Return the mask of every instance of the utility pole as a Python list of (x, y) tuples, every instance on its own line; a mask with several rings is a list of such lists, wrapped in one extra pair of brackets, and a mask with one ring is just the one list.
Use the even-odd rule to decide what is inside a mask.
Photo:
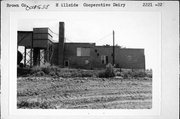
[(113, 29), (113, 67), (115, 64), (115, 33)]
[(34, 37), (33, 39), (34, 35), (33, 37), (34, 34), (32, 32), (32, 37), (31, 46), (30, 59), (30, 67), (34, 66), (33, 65), (33, 43)]

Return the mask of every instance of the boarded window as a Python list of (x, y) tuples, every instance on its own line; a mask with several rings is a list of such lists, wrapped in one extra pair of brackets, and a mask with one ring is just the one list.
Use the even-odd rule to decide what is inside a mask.
[(90, 56), (90, 48), (77, 48), (77, 56)]
[(81, 56), (81, 48), (77, 48), (77, 56)]

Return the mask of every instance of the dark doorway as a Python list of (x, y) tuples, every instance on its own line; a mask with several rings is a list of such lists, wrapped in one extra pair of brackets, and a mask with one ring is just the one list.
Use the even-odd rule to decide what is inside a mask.
[(106, 64), (108, 64), (108, 56), (106, 56)]
[(64, 64), (66, 66), (64, 67), (69, 67), (69, 61), (67, 59)]

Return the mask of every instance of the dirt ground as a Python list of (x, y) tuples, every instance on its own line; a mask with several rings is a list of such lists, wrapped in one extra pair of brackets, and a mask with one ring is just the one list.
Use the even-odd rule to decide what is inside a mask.
[[(42, 77), (19, 77), (17, 81), (17, 96), (18, 100), (17, 104), (18, 108), (45, 108), (66, 109), (123, 109), (148, 109), (152, 108), (152, 80), (134, 79), (129, 79), (107, 78), (81, 77), (68, 78), (64, 78), (58, 77), (60, 78)], [(40, 104), (45, 104), (44, 107)]]

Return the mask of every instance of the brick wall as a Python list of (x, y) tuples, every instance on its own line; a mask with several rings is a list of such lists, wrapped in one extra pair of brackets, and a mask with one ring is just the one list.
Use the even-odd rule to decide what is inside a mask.
[[(69, 67), (78, 68), (89, 68), (87, 69), (94, 68), (105, 68), (106, 64), (108, 63), (112, 63), (112, 59), (113, 59), (112, 55), (113, 51), (112, 46), (95, 46), (95, 44), (87, 43), (65, 43), (64, 56), (64, 62), (67, 61), (68, 61), (69, 65)], [(115, 47), (115, 64), (122, 68), (133, 69), (145, 69), (145, 60), (144, 49), (131, 49), (125, 48), (127, 49), (122, 49), (118, 47)], [(77, 48), (90, 48), (90, 56), (77, 56)], [(58, 52), (58, 47), (59, 47), (56, 43), (55, 47), (55, 51), (53, 57), (53, 63), (56, 64), (57, 64), (58, 60), (59, 60), (57, 55), (59, 55)], [(106, 63), (103, 63), (102, 60), (102, 56), (107, 56), (108, 59)]]
[(90, 48), (90, 50), (92, 50), (92, 48), (93, 48), (95, 44), (87, 43), (65, 43), (65, 48), (64, 55), (65, 53), (64, 57), (64, 61), (68, 61), (69, 62), (69, 66), (71, 67), (78, 68), (88, 68), (88, 69), (92, 67), (92, 58), (91, 51), (90, 52), (90, 56), (77, 56), (77, 48)]

